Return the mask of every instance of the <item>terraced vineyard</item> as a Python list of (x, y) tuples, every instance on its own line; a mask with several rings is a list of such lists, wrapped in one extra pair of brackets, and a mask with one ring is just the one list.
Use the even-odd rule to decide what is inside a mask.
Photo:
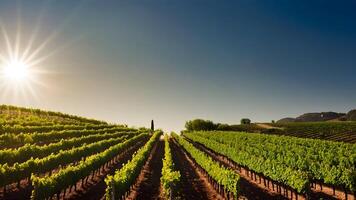
[[(84, 187), (89, 185), (93, 188), (99, 185), (93, 181), (99, 179), (105, 180), (98, 175), (106, 175), (120, 164), (129, 159), (130, 155), (144, 144), (149, 138), (153, 131), (146, 129), (135, 129), (120, 125), (112, 125), (105, 122), (54, 112), (50, 112), (33, 109), (22, 108), (11, 106), (0, 106), (0, 142), (1, 146), (0, 151), (0, 199), (46, 199), (53, 196), (71, 198), (78, 194), (80, 190), (85, 192), (90, 190)], [(101, 189), (103, 195), (105, 189)], [(77, 183), (82, 184), (77, 187)]]
[(0, 199), (153, 199), (265, 199), (355, 199), (356, 183), (356, 148), (355, 144), (254, 133), (218, 131), (202, 132), (185, 132), (181, 136), (174, 133), (167, 135), (163, 131), (144, 128), (137, 129), (59, 113), (6, 106), (1, 106), (1, 125), (4, 132), (0, 132)]
[(299, 122), (283, 123), (279, 123), (269, 124), (269, 125), (281, 128), (281, 129), (266, 130), (261, 132), (280, 135), (284, 135), (297, 137), (317, 139), (321, 139), (328, 140), (352, 143), (356, 143), (356, 122), (345, 122), (339, 121), (341, 122)]
[(14, 128), (23, 126), (29, 128), (35, 126), (48, 126), (56, 128), (56, 125), (60, 126), (71, 125), (107, 125), (107, 122), (97, 120), (80, 117), (72, 115), (65, 114), (58, 112), (45, 111), (38, 109), (32, 109), (28, 108), (18, 107), (7, 105), (0, 105), (0, 123), (4, 129), (2, 130), (7, 130), (6, 127)]

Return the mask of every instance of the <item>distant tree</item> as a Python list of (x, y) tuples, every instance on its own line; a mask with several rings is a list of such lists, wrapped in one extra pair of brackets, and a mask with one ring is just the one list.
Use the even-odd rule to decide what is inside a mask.
[(356, 121), (356, 109), (349, 111), (346, 116), (347, 120), (350, 121)]
[(218, 123), (217, 126), (217, 130), (228, 131), (228, 130), (232, 130), (230, 126), (231, 125), (226, 124), (222, 124)]
[(242, 118), (240, 122), (242, 123), (240, 124), (250, 124), (251, 122), (251, 120), (247, 118)]
[(198, 119), (194, 119), (186, 122), (185, 125), (186, 130), (191, 131), (198, 131), (205, 130), (203, 131), (212, 130), (216, 130), (217, 127), (218, 126), (211, 121), (209, 120)]
[(151, 130), (154, 131), (154, 120), (151, 120)]
[(275, 120), (272, 120), (271, 123), (275, 123)]

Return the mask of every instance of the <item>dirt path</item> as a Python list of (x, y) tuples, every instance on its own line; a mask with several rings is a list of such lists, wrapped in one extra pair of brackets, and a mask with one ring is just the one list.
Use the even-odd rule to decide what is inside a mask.
[(218, 200), (223, 199), (215, 190), (209, 183), (205, 177), (194, 168), (193, 163), (189, 159), (183, 150), (174, 143), (171, 143), (173, 159), (176, 167), (181, 173), (181, 182), (177, 188), (179, 189), (178, 194), (178, 199), (193, 200)]
[(155, 146), (152, 150), (152, 152), (139, 177), (138, 180), (137, 186), (135, 186), (128, 199), (146, 200), (150, 200), (165, 199), (160, 196), (161, 191), (160, 190), (160, 182), (161, 172), (163, 164), (162, 160), (164, 155), (164, 143), (161, 139)]
[(275, 127), (268, 124), (260, 123), (256, 123), (256, 125), (262, 128), (269, 129), (284, 129), (280, 127)]

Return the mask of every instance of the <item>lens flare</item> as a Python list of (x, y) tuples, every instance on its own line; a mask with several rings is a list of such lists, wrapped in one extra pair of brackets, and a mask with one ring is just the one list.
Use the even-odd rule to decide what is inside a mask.
[(31, 75), (26, 64), (20, 61), (14, 60), (16, 61), (11, 61), (8, 65), (4, 67), (3, 72), (4, 76), (9, 80), (14, 81), (23, 81), (29, 77)]

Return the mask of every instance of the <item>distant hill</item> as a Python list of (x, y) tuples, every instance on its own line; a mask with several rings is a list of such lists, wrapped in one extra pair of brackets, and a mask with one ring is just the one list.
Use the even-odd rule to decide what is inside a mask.
[(260, 133), (279, 135), (284, 135), (304, 138), (308, 138), (328, 140), (343, 142), (352, 143), (356, 143), (356, 121), (324, 121), (320, 122), (296, 122), (274, 123), (268, 124), (277, 128), (273, 129), (266, 129)]
[(288, 118), (283, 118), (277, 121), (277, 123), (284, 123), (295, 122), (295, 118), (287, 117)]
[(350, 111), (346, 114), (347, 113), (327, 112), (320, 112), (306, 113), (294, 118), (289, 117), (283, 118), (277, 121), (277, 123), (281, 123), (298, 122), (313, 122), (332, 121), (356, 121), (356, 109)]
[(300, 116), (295, 119), (296, 122), (310, 122), (327, 121), (337, 119), (346, 115), (345, 113), (327, 112), (321, 112), (319, 113), (306, 113)]

